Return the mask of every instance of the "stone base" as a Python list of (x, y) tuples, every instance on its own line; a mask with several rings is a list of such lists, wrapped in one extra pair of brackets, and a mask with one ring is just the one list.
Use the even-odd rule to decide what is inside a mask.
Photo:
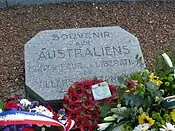
[(6, 0), (0, 0), (0, 8), (6, 8), (7, 6)]
[(25, 94), (26, 92), (25, 96), (28, 100), (33, 101), (39, 101), (40, 104), (45, 105), (49, 105), (53, 107), (55, 109), (59, 109), (63, 106), (60, 105), (62, 105), (62, 101), (60, 100), (56, 100), (46, 101), (33, 91), (33, 90), (26, 86), (25, 89)]

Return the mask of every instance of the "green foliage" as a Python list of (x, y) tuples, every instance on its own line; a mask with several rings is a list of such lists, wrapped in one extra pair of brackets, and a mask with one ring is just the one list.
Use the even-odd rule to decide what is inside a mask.
[[(156, 72), (152, 73), (147, 70), (139, 71), (133, 73), (129, 76), (125, 77), (117, 77), (119, 78), (119, 82), (118, 89), (117, 88), (119, 98), (117, 102), (118, 105), (115, 105), (115, 108), (110, 108), (109, 105), (102, 105), (108, 107), (104, 108), (106, 107), (100, 107), (103, 111), (101, 116), (107, 117), (105, 116), (109, 115), (112, 117), (116, 117), (112, 124), (108, 127), (107, 131), (110, 131), (122, 123), (123, 123), (123, 129), (119, 129), (122, 131), (131, 131), (137, 126), (140, 124), (143, 124), (142, 121), (149, 118), (150, 122), (151, 120), (153, 124), (154, 125), (150, 127), (152, 128), (156, 131), (159, 131), (162, 126), (163, 125), (164, 125), (168, 122), (172, 124), (175, 124), (171, 115), (172, 111), (168, 111), (162, 104), (164, 97), (175, 95), (175, 83), (174, 72), (175, 68), (174, 67), (170, 68), (167, 64), (164, 59), (160, 53), (158, 53), (156, 61), (156, 66), (154, 71)], [(175, 64), (175, 46), (173, 47), (174, 51), (173, 55), (169, 55), (172, 53), (167, 53), (171, 58), (174, 66)], [(137, 54), (136, 58), (138, 61), (138, 63), (142, 61)], [(142, 115), (140, 114), (146, 114), (146, 116)]]
[(131, 106), (131, 107), (135, 106), (138, 107), (142, 105), (144, 101), (143, 102), (143, 97), (141, 97), (141, 96), (137, 94), (136, 95), (134, 94), (130, 94), (126, 93), (124, 94), (125, 102), (126, 106)]
[[(129, 131), (133, 129), (133, 126), (137, 126), (138, 124), (138, 116), (144, 112), (148, 114), (153, 110), (159, 111), (160, 107), (159, 108), (160, 102), (163, 98), (162, 96), (162, 92), (160, 90), (159, 84), (157, 84), (158, 80), (160, 83), (160, 81), (159, 77), (158, 77), (153, 74), (151, 74), (148, 70), (144, 70), (142, 71), (138, 71), (133, 73), (128, 77), (119, 77), (120, 84), (117, 87), (118, 95), (119, 97), (117, 105), (105, 104), (100, 105), (101, 117), (105, 117), (109, 115), (112, 117), (115, 117), (115, 119), (111, 125), (107, 128), (107, 131), (113, 129), (118, 126), (121, 122), (123, 123), (130, 123), (130, 125), (126, 125), (124, 124), (124, 129)], [(160, 124), (164, 123), (163, 119), (159, 117), (159, 123), (157, 120), (157, 124), (162, 123)], [(173, 81), (171, 77), (173, 76), (169, 76), (167, 79), (171, 81)]]
[(174, 64), (175, 64), (175, 40), (169, 43), (169, 51), (167, 51), (167, 54), (172, 57), (171, 58), (171, 59)]
[(100, 116), (104, 118), (105, 117), (111, 112), (110, 109), (113, 108), (117, 107), (117, 104), (110, 104), (102, 103), (99, 105), (100, 111)]
[[(156, 54), (156, 62), (154, 67), (156, 75), (158, 75), (160, 77), (164, 77), (169, 74), (173, 72), (175, 69), (174, 67), (173, 67), (170, 68), (165, 61), (162, 56), (162, 53), (158, 52)], [(172, 61), (173, 65), (174, 66), (175, 66), (175, 45), (174, 47), (175, 42), (173, 42), (172, 44), (171, 42), (169, 49), (170, 47), (170, 50), (166, 52)]]
[(112, 131), (116, 126), (116, 124), (115, 123), (111, 123), (113, 124), (109, 125), (105, 131)]
[(140, 83), (144, 83), (143, 84), (147, 82), (148, 80), (149, 71), (147, 70), (142, 70), (144, 71), (139, 71), (132, 73), (128, 79), (132, 80), (136, 80)]
[(162, 99), (162, 94), (159, 89), (159, 87), (154, 84), (150, 82), (148, 82), (146, 83), (147, 87), (148, 88), (146, 88), (148, 92), (149, 92), (151, 97), (154, 98), (154, 97), (158, 97)]
[(170, 75), (166, 75), (166, 76), (162, 78), (163, 84), (161, 85), (161, 89), (164, 90), (164, 96), (170, 96), (175, 94), (175, 85), (174, 74), (168, 74)]
[(4, 105), (4, 104), (1, 100), (0, 102), (0, 109), (3, 109)]

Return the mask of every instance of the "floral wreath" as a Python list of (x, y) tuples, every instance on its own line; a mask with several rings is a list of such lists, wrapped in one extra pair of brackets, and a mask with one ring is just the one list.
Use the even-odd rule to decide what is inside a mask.
[(67, 111), (67, 117), (75, 121), (75, 124), (74, 129), (82, 131), (91, 131), (97, 128), (97, 124), (101, 121), (100, 118), (99, 104), (102, 103), (111, 103), (115, 101), (117, 97), (116, 88), (114, 85), (108, 84), (108, 86), (111, 92), (111, 97), (96, 101), (94, 100), (91, 89), (92, 85), (98, 84), (104, 82), (103, 80), (93, 79), (95, 80), (86, 80), (78, 82), (76, 82), (71, 86), (69, 87), (67, 92), (64, 97), (63, 102), (63, 106)]
[(67, 119), (64, 108), (57, 111), (56, 113), (54, 110), (51, 106), (47, 105), (43, 106), (44, 105), (40, 105), (38, 101), (30, 101), (26, 99), (21, 99), (14, 97), (10, 97), (4, 102), (0, 102), (0, 105), (2, 109), (0, 109), (0, 130), (2, 130), (7, 131), (5, 130), (12, 131), (10, 130), (19, 131), (27, 131), (46, 130), (60, 130), (68, 131), (73, 127), (74, 123), (74, 121), (69, 119)]

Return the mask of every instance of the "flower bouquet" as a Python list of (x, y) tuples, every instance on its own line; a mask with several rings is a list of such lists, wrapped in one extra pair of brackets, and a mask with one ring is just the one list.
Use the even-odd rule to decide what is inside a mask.
[[(119, 98), (114, 104), (100, 104), (101, 117), (103, 118), (103, 122), (97, 125), (99, 126), (98, 130), (113, 131), (171, 131), (175, 131), (175, 96), (173, 96), (175, 93), (175, 87), (174, 70), (173, 65), (170, 59), (166, 53), (162, 55), (168, 65), (169, 71), (166, 70), (166, 72), (160, 74), (160, 71), (162, 71), (162, 67), (161, 70), (157, 70), (153, 73), (147, 70), (139, 71), (134, 73), (129, 76), (119, 79), (119, 84), (117, 89)], [(159, 73), (159, 76), (155, 75)]]
[(67, 119), (64, 109), (60, 109), (57, 113), (49, 106), (45, 106), (39, 105), (39, 103), (38, 101), (34, 101), (30, 102), (29, 100), (25, 99), (18, 99), (14, 97), (7, 99), (5, 103), (1, 102), (0, 124), (0, 130), (9, 131), (56, 131), (68, 131), (73, 127), (74, 123), (74, 121), (69, 119)]
[(94, 85), (98, 85), (104, 82), (105, 81), (101, 80), (95, 78), (95, 79), (84, 80), (79, 82), (75, 82), (72, 86), (69, 87), (67, 92), (64, 97), (63, 102), (63, 107), (66, 109), (67, 113), (66, 113), (68, 118), (73, 120), (75, 121), (75, 125), (73, 129), (77, 131), (92, 131), (96, 129), (97, 127), (97, 125), (100, 121), (100, 113), (98, 105), (101, 103), (111, 103), (115, 101), (117, 97), (116, 88), (114, 85), (108, 84), (109, 89), (111, 93), (111, 97), (106, 98), (101, 100), (95, 101), (92, 92), (92, 86)]

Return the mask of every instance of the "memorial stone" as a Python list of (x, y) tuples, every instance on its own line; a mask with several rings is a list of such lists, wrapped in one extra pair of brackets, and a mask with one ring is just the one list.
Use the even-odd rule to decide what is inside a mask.
[(145, 68), (142, 52), (137, 38), (125, 30), (117, 26), (112, 27), (106, 27), (88, 28), (68, 29), (48, 30), (42, 31), (37, 34), (31, 40), (26, 43), (25, 48), (25, 78), (27, 89), (31, 90), (33, 95), (35, 94), (45, 101), (49, 101), (62, 99), (68, 88), (72, 84), (77, 81), (87, 79), (91, 79), (96, 76), (98, 79), (102, 79), (114, 84), (118, 83), (118, 77), (121, 76), (132, 73), (133, 72)]

